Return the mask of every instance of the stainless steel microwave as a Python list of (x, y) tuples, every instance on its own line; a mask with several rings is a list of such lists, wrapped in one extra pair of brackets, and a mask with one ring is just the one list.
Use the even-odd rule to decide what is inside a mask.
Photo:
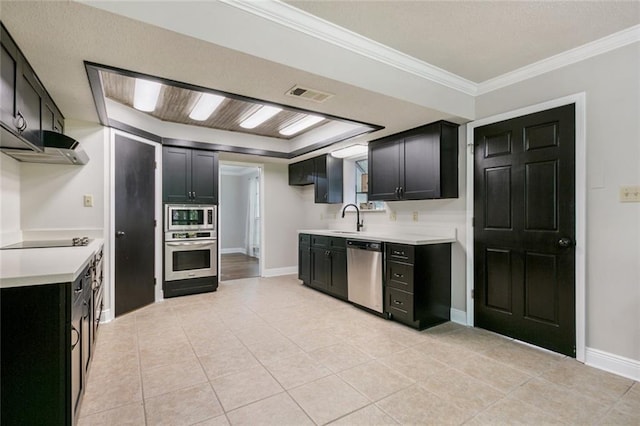
[(196, 231), (203, 230), (216, 231), (217, 207), (214, 205), (183, 205), (167, 204), (165, 214), (165, 232), (187, 230)]

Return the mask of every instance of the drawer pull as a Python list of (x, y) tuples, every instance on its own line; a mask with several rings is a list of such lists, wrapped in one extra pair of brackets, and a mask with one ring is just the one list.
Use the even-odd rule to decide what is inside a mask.
[(392, 275), (396, 278), (401, 278), (405, 275), (401, 274), (395, 273)]
[(402, 257), (406, 256), (404, 252), (405, 251), (401, 251), (393, 250), (392, 253), (393, 255), (398, 256), (404, 256)]
[(403, 302), (396, 300), (394, 300), (393, 303), (397, 305), (402, 305), (403, 303)]

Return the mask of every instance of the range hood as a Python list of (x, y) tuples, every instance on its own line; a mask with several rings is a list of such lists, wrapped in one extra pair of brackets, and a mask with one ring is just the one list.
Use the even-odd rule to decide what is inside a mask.
[(2, 152), (22, 162), (63, 164), (86, 165), (90, 159), (77, 140), (63, 134), (51, 131), (44, 130), (42, 133), (44, 148), (44, 152), (40, 152), (25, 150), (4, 148)]

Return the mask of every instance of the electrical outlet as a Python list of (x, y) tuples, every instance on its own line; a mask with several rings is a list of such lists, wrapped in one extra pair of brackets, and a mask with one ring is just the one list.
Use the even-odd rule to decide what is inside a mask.
[(396, 213), (395, 211), (391, 211), (389, 215), (390, 222), (391, 221), (396, 221), (397, 218)]
[(621, 186), (620, 189), (620, 202), (640, 202), (640, 186)]
[(93, 207), (93, 196), (89, 194), (83, 196), (83, 203), (84, 207)]
[(412, 220), (415, 222), (419, 221), (418, 220), (418, 212), (416, 211), (414, 211), (412, 215)]

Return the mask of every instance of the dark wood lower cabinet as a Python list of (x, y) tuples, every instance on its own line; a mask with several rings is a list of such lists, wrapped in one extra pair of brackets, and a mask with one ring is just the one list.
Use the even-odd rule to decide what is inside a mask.
[(451, 243), (415, 246), (387, 243), (385, 253), (386, 257), (385, 270), (385, 298), (384, 309), (388, 316), (392, 319), (418, 329), (423, 329), (450, 320), (451, 292)]
[(90, 340), (92, 336), (91, 318), (97, 315), (92, 312), (92, 276), (89, 267), (73, 282), (6, 288), (0, 289), (0, 328), (2, 343), (0, 347), (0, 399), (1, 409), (0, 425), (73, 425), (86, 387), (87, 371), (91, 355)]
[(348, 296), (347, 279), (346, 239), (336, 237), (312, 236), (305, 234), (299, 234), (299, 278), (304, 284), (346, 301)]
[[(418, 329), (424, 329), (450, 320), (451, 298), (451, 243), (412, 246), (403, 244), (385, 243), (384, 285), (384, 313), (388, 318)], [(344, 300), (348, 300), (346, 239), (342, 238), (304, 234), (299, 234), (299, 270), (298, 277), (305, 285)]]

